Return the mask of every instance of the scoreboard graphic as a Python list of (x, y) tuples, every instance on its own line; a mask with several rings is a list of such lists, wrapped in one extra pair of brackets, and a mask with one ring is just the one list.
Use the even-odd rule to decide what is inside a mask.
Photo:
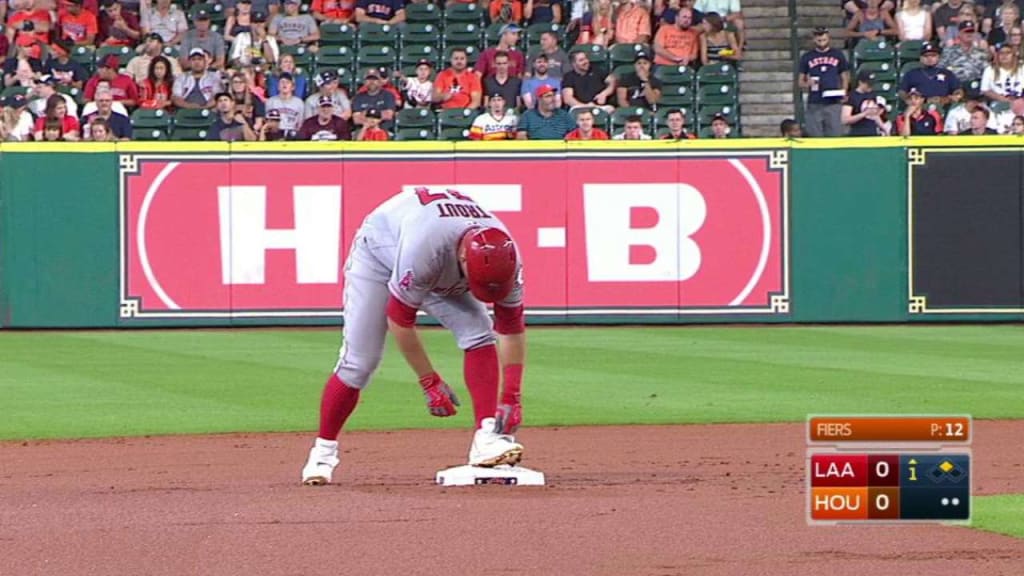
[(971, 456), (972, 424), (970, 416), (811, 416), (808, 421), (807, 476), (807, 518), (810, 525), (832, 525), (842, 523), (888, 523), (911, 522), (969, 523), (971, 516)]

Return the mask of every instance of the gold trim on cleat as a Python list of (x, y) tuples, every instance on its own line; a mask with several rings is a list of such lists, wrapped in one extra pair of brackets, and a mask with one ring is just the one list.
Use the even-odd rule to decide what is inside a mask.
[(519, 448), (515, 448), (507, 451), (498, 456), (476, 464), (476, 466), (488, 468), (503, 465), (508, 465), (513, 466), (521, 462), (523, 449)]
[(328, 484), (327, 478), (323, 477), (317, 476), (315, 477), (308, 478), (303, 481), (303, 485), (310, 486), (320, 486)]

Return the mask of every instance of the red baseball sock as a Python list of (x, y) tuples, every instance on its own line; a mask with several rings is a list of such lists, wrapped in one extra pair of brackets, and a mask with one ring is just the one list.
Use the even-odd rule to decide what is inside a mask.
[(322, 395), (320, 411), (319, 437), (328, 440), (336, 440), (344, 423), (356, 407), (359, 398), (360, 390), (346, 385), (337, 375), (332, 373), (325, 385)]
[(467, 387), (472, 399), (476, 425), (478, 429), (483, 419), (494, 417), (497, 407), (497, 401), (499, 389), (499, 371), (497, 351), (495, 344), (485, 346), (466, 351), (464, 357), (464, 377)]

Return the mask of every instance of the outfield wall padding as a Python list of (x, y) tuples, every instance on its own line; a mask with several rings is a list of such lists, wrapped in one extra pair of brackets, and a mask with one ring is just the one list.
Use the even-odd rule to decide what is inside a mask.
[(273, 325), (328, 325), (340, 322), (344, 260), (356, 229), (369, 210), (392, 194), (424, 187), (422, 200), (445, 217), (447, 191), (470, 196), (483, 208), (481, 219), (492, 214), (507, 223), (524, 254), (528, 320), (534, 324), (617, 323), (1015, 321), (1024, 318), (1024, 156), (1011, 136), (982, 141), (960, 138), (711, 141), (577, 144), (551, 143), (232, 144), (220, 143), (14, 144), (0, 145), (0, 326), (18, 328)]

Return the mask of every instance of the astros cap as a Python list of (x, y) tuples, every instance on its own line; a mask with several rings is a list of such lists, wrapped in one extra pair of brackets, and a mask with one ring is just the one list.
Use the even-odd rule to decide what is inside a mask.
[(486, 302), (498, 302), (506, 298), (513, 288), (516, 275), (518, 260), (515, 244), (507, 233), (498, 228), (472, 228), (460, 239), (460, 252), (464, 251), (464, 258), (470, 292), (479, 300)]

